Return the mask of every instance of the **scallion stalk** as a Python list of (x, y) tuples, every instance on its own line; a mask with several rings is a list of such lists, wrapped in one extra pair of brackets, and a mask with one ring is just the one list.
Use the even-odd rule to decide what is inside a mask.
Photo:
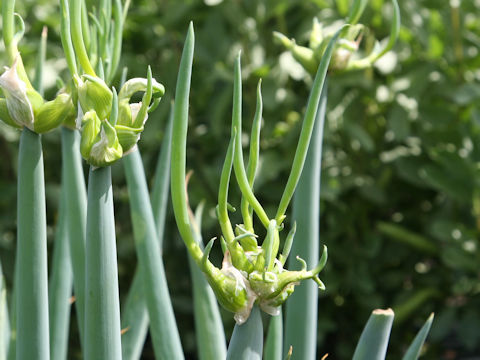
[(145, 301), (149, 314), (151, 335), (155, 353), (157, 358), (174, 359), (183, 359), (183, 352), (170, 298), (163, 264), (158, 243), (158, 237), (151, 205), (141, 157), (137, 149), (123, 158), (130, 200), (130, 206), (136, 249), (139, 260), (140, 272), (144, 282), (144, 289)]
[(66, 220), (65, 205), (66, 202), (65, 185), (63, 180), (61, 192), (57, 226), (53, 254), (53, 261), (50, 275), (49, 286), (49, 305), (50, 327), (50, 352), (52, 360), (63, 360), (67, 358), (68, 348), (71, 300), (73, 278), (71, 266), (69, 236)]
[(260, 311), (258, 307), (254, 306), (249, 317), (245, 323), (241, 325), (236, 324), (228, 347), (227, 360), (262, 360), (263, 344), (263, 326)]
[[(320, 100), (310, 144), (308, 149), (304, 167), (295, 192), (293, 203), (293, 219), (296, 224), (296, 232), (291, 251), (293, 255), (289, 259), (288, 268), (293, 269), (298, 266), (295, 257), (299, 256), (309, 264), (314, 264), (318, 262), (320, 245), (319, 226), (321, 160), (323, 131), (327, 98), (327, 81), (325, 81)], [(316, 359), (318, 288), (314, 282), (302, 282), (286, 302), (286, 318), (284, 352), (286, 354), (290, 346), (293, 346), (295, 357), (302, 359)]]
[(24, 127), (20, 139), (18, 181), (17, 212), (17, 253), (16, 264), (17, 268), (16, 309), (16, 360), (28, 360), (32, 359), (49, 360), (49, 325), (47, 255), (46, 213), (43, 158), (41, 136)]
[(75, 300), (75, 306), (80, 337), (80, 341), (83, 345), (84, 333), (85, 311), (85, 243), (86, 221), (87, 199), (85, 181), (80, 152), (80, 132), (62, 126), (61, 134), (62, 144), (62, 179), (65, 190), (66, 201), (65, 205), (66, 223), (68, 230), (70, 246), (70, 252), (73, 275), (73, 284)]
[(85, 351), (85, 359), (121, 360), (121, 339), (119, 298), (116, 245), (111, 176), (111, 168), (108, 166), (95, 169), (91, 167), (89, 177), (88, 190), (86, 251), (85, 266), (85, 329), (84, 333)]

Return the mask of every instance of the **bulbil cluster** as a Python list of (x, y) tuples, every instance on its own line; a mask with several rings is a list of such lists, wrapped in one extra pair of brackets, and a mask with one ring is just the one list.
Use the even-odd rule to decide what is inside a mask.
[[(254, 303), (269, 314), (275, 315), (279, 313), (279, 308), (293, 292), (296, 284), (305, 279), (313, 279), (321, 289), (325, 288), (318, 275), (327, 262), (327, 250), (325, 246), (318, 265), (309, 271), (305, 261), (297, 257), (303, 266), (298, 272), (283, 269), (295, 235), (295, 224), (285, 239), (283, 249), (280, 254), (281, 232), (284, 228), (285, 213), (292, 197), (302, 171), (330, 59), (336, 42), (343, 27), (330, 39), (320, 63), (311, 92), (291, 172), (274, 218), (269, 217), (254, 194), (253, 189), (259, 155), (259, 141), (262, 112), (262, 102), (260, 82), (257, 91), (257, 107), (252, 128), (248, 165), (245, 169), (241, 142), (242, 134), (241, 95), (242, 97), (240, 53), (236, 59), (235, 68), (231, 137), (221, 175), (218, 195), (217, 216), (222, 233), (220, 240), (224, 254), (221, 268), (217, 268), (208, 259), (215, 239), (210, 240), (204, 249), (199, 239), (198, 228), (188, 206), (185, 188), (185, 170), (186, 140), (188, 120), (188, 102), (194, 42), (193, 26), (190, 25), (182, 57), (177, 85), (172, 144), (172, 199), (178, 228), (191, 255), (204, 273), (218, 300), (226, 309), (234, 313), (236, 322), (241, 324), (247, 321)], [(244, 222), (233, 227), (230, 221), (228, 213), (235, 210), (228, 202), (228, 191), (232, 169), (242, 194), (241, 211)], [(253, 223), (254, 213), (266, 231), (266, 235), (261, 245)]]

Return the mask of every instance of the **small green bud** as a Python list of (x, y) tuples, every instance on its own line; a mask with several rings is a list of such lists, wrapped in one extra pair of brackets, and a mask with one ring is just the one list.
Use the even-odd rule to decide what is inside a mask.
[(223, 307), (229, 311), (234, 313), (234, 319), (239, 324), (243, 324), (248, 318), (257, 297), (250, 287), (250, 285), (246, 277), (246, 273), (237, 269), (231, 264), (231, 260), (229, 254), (227, 252), (222, 263), (222, 269), (220, 270), (214, 267), (214, 273), (212, 277), (207, 275), (207, 279), (219, 302)]
[(91, 110), (84, 115), (82, 121), (82, 132), (80, 148), (83, 158), (90, 164), (98, 167), (111, 165), (114, 162), (121, 158), (123, 154), (123, 150), (119, 142), (115, 128), (106, 120), (101, 121), (95, 111)]
[(117, 124), (115, 128), (119, 137), (120, 144), (126, 153), (134, 148), (137, 143), (144, 128), (143, 124), (147, 121), (148, 115), (146, 112), (144, 117), (140, 123), (142, 125), (137, 128), (136, 123), (137, 117), (142, 106), (142, 103), (137, 103), (129, 104), (128, 99), (119, 100), (119, 111)]
[(30, 87), (18, 76), (17, 67), (20, 58), (17, 56), (12, 67), (7, 69), (0, 77), (0, 84), (6, 99), (1, 99), (0, 110), (1, 119), (10, 125), (18, 128), (24, 126), (37, 133), (43, 133), (53, 129), (62, 123), (66, 117), (74, 112), (74, 107), (71, 98), (68, 94), (60, 94), (53, 101), (45, 102), (43, 98), (40, 94)]
[(17, 56), (11, 68), (5, 67), (5, 72), (0, 77), (0, 87), (3, 91), (5, 98), (9, 116), (11, 120), (21, 127), (26, 126), (33, 130), (34, 114), (32, 104), (27, 93), (27, 87), (24, 81), (19, 78), (17, 71), (18, 58)]
[(91, 110), (84, 114), (82, 120), (81, 137), (81, 141), (80, 148), (81, 154), (84, 159), (88, 159), (93, 145), (98, 133), (100, 132), (100, 126), (101, 122), (94, 110)]
[(110, 165), (121, 158), (123, 154), (123, 150), (119, 142), (115, 128), (111, 125), (109, 121), (105, 120), (101, 123), (100, 131), (97, 135), (91, 148), (89, 156), (87, 161), (92, 165), (100, 167)]
[(118, 138), (119, 142), (123, 149), (125, 154), (134, 149), (134, 148), (137, 143), (144, 128), (142, 127), (137, 129), (130, 127), (120, 125), (116, 125), (115, 128)]
[(294, 39), (289, 39), (284, 35), (278, 32), (274, 32), (274, 38), (282, 44), (286, 49), (290, 51), (294, 58), (310, 73), (315, 74), (318, 68), (319, 62), (316, 58), (314, 50), (310, 49), (310, 48), (297, 45)]
[[(125, 126), (132, 126), (134, 121), (132, 118), (132, 106), (130, 106), (135, 104), (129, 104), (129, 98), (121, 100), (119, 99), (119, 110), (117, 124)], [(137, 104), (134, 105), (137, 106)]]
[(74, 78), (77, 88), (79, 101), (84, 112), (87, 112), (94, 109), (99, 118), (103, 121), (109, 117), (112, 105), (112, 100), (113, 96), (112, 92), (102, 79), (88, 75), (82, 75), (82, 77), (75, 76)]
[(38, 133), (43, 133), (51, 130), (57, 127), (64, 122), (66, 118), (75, 116), (75, 109), (70, 95), (65, 93), (61, 93), (53, 100), (45, 103), (35, 112), (34, 131)]

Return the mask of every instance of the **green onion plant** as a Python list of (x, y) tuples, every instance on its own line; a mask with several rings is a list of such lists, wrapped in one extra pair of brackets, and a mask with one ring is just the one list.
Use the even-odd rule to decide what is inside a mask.
[[(270, 219), (254, 195), (252, 187), (256, 166), (250, 166), (250, 182), (243, 161), (243, 151), (241, 145), (241, 91), (240, 54), (235, 63), (234, 91), (231, 138), (221, 176), (218, 197), (217, 215), (222, 232), (221, 242), (224, 250), (224, 257), (221, 270), (209, 261), (208, 256), (214, 242), (213, 238), (203, 250), (195, 238), (186, 198), (185, 175), (186, 141), (188, 117), (188, 101), (193, 58), (194, 42), (193, 24), (190, 24), (181, 61), (177, 83), (172, 144), (172, 201), (178, 227), (184, 241), (192, 257), (203, 272), (222, 306), (233, 313), (238, 327), (234, 332), (231, 344), (244, 343), (241, 328), (256, 328), (255, 333), (263, 333), (261, 318), (257, 315), (249, 321), (252, 308), (258, 314), (257, 307), (272, 315), (278, 315), (279, 308), (293, 291), (296, 283), (305, 279), (314, 279), (318, 286), (325, 287), (317, 276), (327, 261), (326, 247), (318, 264), (313, 270), (308, 270), (304, 259), (296, 258), (303, 264), (303, 268), (295, 272), (282, 269), (289, 254), (295, 230), (289, 232), (283, 252), (279, 254), (279, 233), (283, 228), (282, 224), (286, 217), (285, 213), (299, 179), (304, 164), (324, 81), (335, 43), (343, 28), (339, 30), (331, 40), (320, 65), (307, 106), (305, 118), (290, 175), (280, 202), (275, 218)], [(234, 230), (229, 219), (228, 212), (232, 207), (227, 201), (230, 176), (233, 167), (244, 201), (243, 224), (238, 224)], [(257, 243), (257, 236), (254, 231), (250, 206), (268, 233), (260, 247)], [(262, 357), (263, 339), (260, 346), (252, 344), (252, 351)], [(252, 150), (254, 163), (258, 155), (258, 148), (254, 140)], [(234, 357), (237, 351), (228, 351), (227, 358)], [(261, 103), (261, 94), (258, 90), (258, 107)], [(261, 110), (257, 108), (257, 116), (261, 118)], [(258, 132), (258, 127), (253, 127), (253, 132)], [(251, 337), (252, 341), (260, 341)]]

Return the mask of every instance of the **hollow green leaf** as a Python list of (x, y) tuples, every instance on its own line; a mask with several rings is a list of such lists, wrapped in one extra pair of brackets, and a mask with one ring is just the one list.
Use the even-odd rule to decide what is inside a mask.
[(264, 360), (282, 360), (283, 342), (283, 322), (282, 313), (280, 310), (280, 314), (276, 316), (271, 316), (265, 346)]
[(63, 181), (60, 199), (59, 213), (53, 252), (53, 261), (50, 273), (49, 286), (49, 314), (50, 336), (50, 355), (52, 360), (63, 360), (67, 358), (69, 339), (70, 310), (71, 306), (72, 287), (73, 279), (70, 255), (70, 249), (68, 227), (66, 220), (66, 190), (64, 180)]
[(226, 360), (261, 360), (263, 351), (263, 326), (260, 311), (258, 307), (254, 306), (248, 319), (244, 324), (235, 326), (228, 348)]
[(17, 359), (31, 359), (46, 360), (50, 359), (49, 350), (48, 289), (46, 216), (44, 175), (41, 136), (24, 127), (20, 138), (17, 208), (17, 253), (16, 264), (18, 272), (16, 278), (18, 285), (16, 291), (16, 355)]
[(423, 345), (431, 327), (434, 316), (433, 312), (419, 331), (410, 345), (402, 359), (403, 360), (417, 360), (420, 355)]
[(88, 190), (86, 237), (85, 279), (85, 347), (84, 356), (88, 359), (121, 360), (120, 318), (117, 260), (111, 177), (111, 169), (109, 166), (90, 170)]
[(352, 360), (384, 360), (386, 355), (392, 323), (393, 323), (394, 314), (391, 309), (383, 310), (378, 309), (373, 311), (368, 321), (363, 330), (357, 345)]
[(123, 159), (130, 201), (130, 209), (136, 250), (139, 261), (140, 271), (144, 284), (144, 294), (149, 316), (151, 337), (156, 357), (168, 359), (184, 359), (183, 352), (170, 298), (158, 241), (158, 237), (151, 205), (142, 160), (138, 150), (128, 155)]

